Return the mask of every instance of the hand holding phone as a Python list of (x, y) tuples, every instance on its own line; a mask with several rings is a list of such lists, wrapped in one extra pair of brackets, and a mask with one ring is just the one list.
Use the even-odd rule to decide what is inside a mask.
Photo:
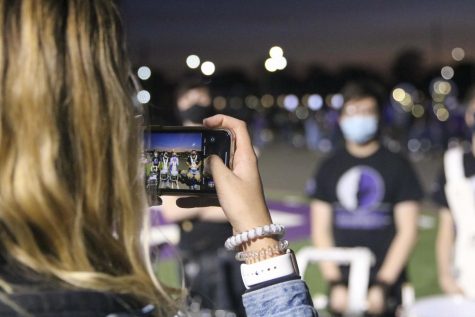
[[(257, 164), (257, 159), (253, 149), (246, 125), (243, 121), (222, 115), (217, 115), (204, 120), (205, 127), (212, 129), (224, 128), (232, 132), (235, 142), (235, 149), (233, 160), (232, 169), (228, 168), (220, 157), (212, 155), (209, 159), (219, 201), (229, 221), (236, 232), (242, 232), (252, 228), (268, 224), (272, 222), (268, 209), (265, 203), (262, 186)], [(260, 242), (265, 243), (264, 239)]]
[(144, 145), (145, 143), (144, 161), (146, 189), (153, 202), (160, 195), (216, 195), (214, 180), (206, 167), (206, 158), (211, 155), (217, 155), (222, 159), (226, 166), (231, 167), (233, 151), (233, 145), (231, 133), (225, 129), (211, 129), (203, 127), (152, 127), (145, 134)]

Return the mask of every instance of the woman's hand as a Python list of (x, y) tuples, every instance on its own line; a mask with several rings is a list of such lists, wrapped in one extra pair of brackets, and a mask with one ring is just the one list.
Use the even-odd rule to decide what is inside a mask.
[(348, 297), (348, 290), (346, 286), (342, 285), (337, 285), (331, 288), (330, 297), (330, 308), (332, 312), (339, 314), (343, 314), (345, 313), (347, 309)]
[(246, 125), (243, 121), (230, 117), (222, 115), (217, 115), (203, 120), (204, 126), (208, 128), (224, 128), (232, 131), (235, 148), (232, 169), (227, 168), (220, 158), (214, 155), (208, 158), (219, 201), (229, 221), (236, 232), (242, 232), (260, 226), (272, 223), (268, 209), (265, 203), (260, 176), (258, 170), (257, 159), (252, 146)]
[(368, 307), (367, 309), (368, 313), (375, 315), (380, 315), (384, 312), (385, 306), (385, 298), (384, 291), (381, 287), (377, 286), (373, 286), (369, 288), (368, 293)]
[(464, 294), (463, 290), (459, 287), (455, 279), (450, 275), (447, 275), (439, 277), (439, 283), (440, 287), (445, 294), (452, 295), (462, 295)]

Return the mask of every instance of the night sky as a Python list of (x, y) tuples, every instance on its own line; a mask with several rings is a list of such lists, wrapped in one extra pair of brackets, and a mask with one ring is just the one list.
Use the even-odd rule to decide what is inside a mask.
[(270, 47), (274, 45), (282, 45), (290, 68), (297, 72), (312, 64), (318, 64), (331, 69), (344, 64), (359, 64), (384, 70), (388, 69), (396, 54), (406, 48), (418, 48), (424, 52), (429, 64), (451, 62), (451, 48), (460, 47), (466, 50), (466, 58), (475, 57), (475, 1), (469, 0), (400, 0), (396, 1), (382, 0), (268, 0), (249, 1), (222, 0), (122, 0), (122, 6), (132, 60), (136, 64), (148, 64), (160, 69), (170, 76), (180, 75), (186, 70), (185, 61), (186, 56), (193, 53), (216, 64), (217, 70), (235, 67), (245, 68), (249, 73), (261, 69)]
[(170, 151), (174, 150), (178, 152), (189, 151), (194, 150), (201, 151), (201, 147), (202, 133), (161, 133), (159, 134), (152, 134), (151, 137), (150, 148), (157, 149), (161, 151)]

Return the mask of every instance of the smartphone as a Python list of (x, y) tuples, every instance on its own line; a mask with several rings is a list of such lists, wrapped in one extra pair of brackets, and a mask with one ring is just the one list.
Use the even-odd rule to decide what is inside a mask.
[(218, 155), (227, 166), (231, 168), (234, 147), (231, 131), (224, 129), (209, 129), (202, 127), (152, 127), (145, 132), (143, 160), (145, 172), (145, 183), (148, 194), (152, 201), (160, 195), (216, 195), (215, 184), (205, 165), (205, 159), (211, 155)]

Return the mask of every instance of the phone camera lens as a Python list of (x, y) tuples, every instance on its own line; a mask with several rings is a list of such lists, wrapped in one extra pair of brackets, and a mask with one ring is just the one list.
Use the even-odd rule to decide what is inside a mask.
[(211, 137), (210, 140), (211, 143), (214, 143), (215, 141), (215, 137)]

